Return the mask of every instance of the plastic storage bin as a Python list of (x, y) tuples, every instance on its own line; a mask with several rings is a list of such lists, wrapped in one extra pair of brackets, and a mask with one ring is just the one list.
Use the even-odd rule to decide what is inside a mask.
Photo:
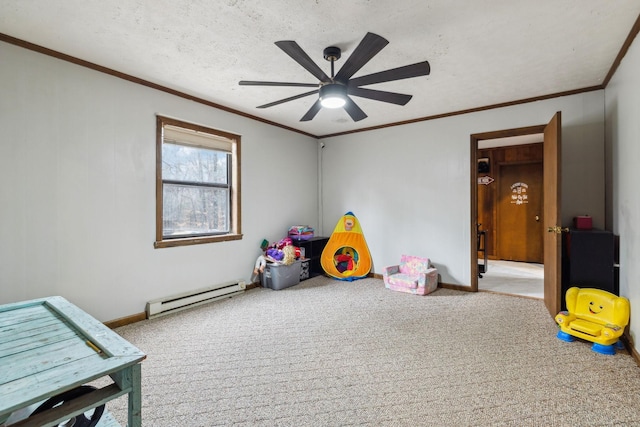
[(293, 286), (300, 282), (301, 270), (301, 260), (296, 260), (293, 264), (289, 265), (270, 263), (267, 264), (261, 278), (261, 283), (263, 287), (270, 288), (274, 290), (278, 290)]

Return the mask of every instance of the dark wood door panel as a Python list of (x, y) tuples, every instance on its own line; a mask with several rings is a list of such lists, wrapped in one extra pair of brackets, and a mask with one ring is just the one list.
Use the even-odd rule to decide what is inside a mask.
[(507, 260), (543, 263), (543, 242), (542, 211), (544, 190), (543, 185), (543, 169), (541, 161), (533, 163), (500, 165), (499, 170), (497, 224), (497, 240), (498, 258)]

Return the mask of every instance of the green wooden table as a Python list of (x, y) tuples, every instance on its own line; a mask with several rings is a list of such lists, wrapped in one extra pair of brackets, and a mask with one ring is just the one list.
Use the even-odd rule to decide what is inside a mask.
[[(141, 427), (141, 361), (145, 359), (145, 354), (91, 316), (61, 297), (57, 296), (0, 306), (0, 425), (6, 421), (13, 412), (43, 401), (51, 397), (107, 375), (112, 378), (113, 383), (47, 411), (19, 422), (11, 426), (27, 426), (50, 427), (128, 393), (128, 427)], [(112, 426), (117, 424), (106, 410), (98, 426)]]

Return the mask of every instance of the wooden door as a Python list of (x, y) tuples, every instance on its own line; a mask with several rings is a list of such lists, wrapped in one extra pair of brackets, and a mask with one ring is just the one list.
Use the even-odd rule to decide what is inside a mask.
[(561, 161), (561, 112), (557, 112), (544, 129), (543, 157), (544, 165), (543, 169), (544, 193), (544, 260), (544, 301), (549, 312), (553, 317), (561, 310), (561, 234), (557, 232), (561, 219), (561, 193), (560, 189), (561, 179), (560, 169)]
[(541, 162), (531, 162), (533, 163), (499, 165), (498, 178), (497, 225), (497, 243), (498, 258), (504, 260), (543, 263), (543, 222), (541, 222), (543, 201), (543, 166)]

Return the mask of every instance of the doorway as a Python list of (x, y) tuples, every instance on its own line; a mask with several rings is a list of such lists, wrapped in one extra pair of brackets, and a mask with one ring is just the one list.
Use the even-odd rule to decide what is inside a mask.
[(479, 159), (477, 192), (478, 196), (477, 216), (484, 242), (481, 255), (482, 270), (478, 280), (478, 290), (543, 299), (544, 295), (544, 284), (542, 211), (544, 190), (543, 185), (543, 134), (533, 134), (521, 136), (478, 141), (477, 155)]
[[(543, 135), (543, 181), (544, 193), (542, 223), (543, 245), (544, 257), (542, 266), (544, 271), (543, 288), (544, 302), (550, 314), (554, 316), (559, 312), (561, 305), (561, 290), (560, 228), (557, 224), (560, 217), (560, 171), (561, 123), (561, 113), (557, 112), (546, 125), (533, 126), (470, 135), (471, 198), (470, 203), (471, 211), (470, 238), (471, 248), (476, 248), (480, 241), (478, 233), (481, 225), (478, 216), (478, 208), (479, 198), (478, 189), (479, 183), (488, 182), (492, 180), (481, 175), (478, 170), (478, 150), (481, 144), (494, 140), (500, 140), (501, 144), (508, 145), (514, 144), (512, 138), (520, 139), (532, 135)], [(478, 291), (478, 285), (481, 269), (478, 263), (479, 258), (477, 250), (471, 250), (471, 291)], [(486, 267), (487, 273), (491, 268), (490, 262)]]

